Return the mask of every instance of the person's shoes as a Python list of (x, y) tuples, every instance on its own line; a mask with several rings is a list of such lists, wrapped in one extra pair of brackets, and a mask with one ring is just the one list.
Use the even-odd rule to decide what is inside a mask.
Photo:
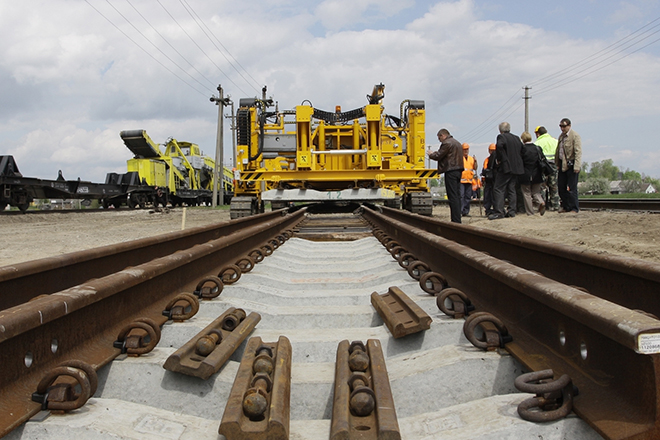
[(505, 215), (505, 217), (510, 218), (512, 218), (516, 216), (516, 213), (514, 212), (507, 212)]
[(462, 217), (471, 217), (471, 215), (469, 214), (462, 214)]
[(564, 213), (569, 212), (563, 208), (560, 208), (558, 211), (559, 214)]
[(505, 218), (502, 215), (495, 213), (492, 214), (491, 213), (488, 217), (489, 220), (493, 220)]
[(539, 212), (542, 217), (545, 214), (546, 210), (546, 206), (545, 204), (541, 204), (539, 207)]

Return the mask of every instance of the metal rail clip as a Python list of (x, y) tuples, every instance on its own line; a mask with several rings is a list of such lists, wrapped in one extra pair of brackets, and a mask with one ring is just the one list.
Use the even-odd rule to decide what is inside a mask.
[(249, 339), (226, 406), (218, 432), (231, 440), (288, 440), (289, 434), (291, 370), (292, 351), (290, 341), (281, 335), (276, 343), (264, 343), (259, 336)]
[(205, 380), (218, 371), (253, 330), (262, 317), (258, 313), (252, 312), (246, 317), (245, 311), (232, 307), (227, 310), (199, 333), (170, 356), (168, 358), (163, 366), (167, 370), (201, 378)]
[(557, 379), (553, 379), (554, 373), (552, 369), (545, 370), (534, 372), (524, 374), (516, 378), (514, 384), (518, 390), (525, 392), (537, 394), (536, 396), (522, 401), (518, 406), (518, 414), (525, 420), (533, 422), (545, 422), (554, 421), (565, 417), (571, 412), (573, 404), (573, 397), (577, 395), (577, 391), (568, 375), (564, 374)]
[[(32, 394), (32, 400), (42, 404), (42, 410), (51, 410), (59, 412), (71, 411), (82, 407), (96, 391), (98, 386), (98, 379), (97, 374), (92, 366), (82, 361), (76, 360), (70, 360), (47, 372), (37, 386), (37, 391)], [(75, 389), (79, 387), (80, 393)]]
[(333, 410), (330, 439), (335, 440), (359, 439), (364, 440), (400, 440), (400, 434), (382, 348), (379, 340), (369, 339), (366, 346), (360, 341), (355, 341), (349, 344), (348, 340), (341, 341), (338, 345), (335, 375)]
[(397, 287), (390, 287), (388, 293), (381, 295), (374, 291), (371, 296), (371, 302), (374, 307), (387, 326), (394, 338), (398, 338), (429, 329), (433, 319), (427, 314), (412, 300), (402, 291)]

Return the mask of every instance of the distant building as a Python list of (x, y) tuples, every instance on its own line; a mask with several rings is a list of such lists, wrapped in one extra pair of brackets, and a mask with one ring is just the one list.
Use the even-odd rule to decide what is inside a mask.
[[(622, 180), (615, 181), (610, 181), (610, 194), (622, 194), (628, 192), (626, 188), (630, 188), (630, 181)], [(652, 184), (648, 183), (641, 183), (639, 190), (634, 192), (639, 192), (649, 194), (658, 192)]]
[(610, 193), (613, 194), (620, 194), (625, 193), (625, 189), (623, 185), (624, 181), (620, 180), (615, 180), (617, 181), (611, 181), (609, 185), (610, 185)]
[(650, 183), (644, 183), (643, 182), (641, 191), (644, 193), (648, 194), (655, 193), (657, 192), (656, 188)]

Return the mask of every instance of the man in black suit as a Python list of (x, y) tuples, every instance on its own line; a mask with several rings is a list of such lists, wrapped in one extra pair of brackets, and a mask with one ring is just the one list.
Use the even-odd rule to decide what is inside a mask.
[[(497, 138), (496, 145), (496, 163), (494, 168), (495, 174), (495, 178), (493, 192), (493, 213), (488, 216), (489, 220), (500, 219), (506, 217), (515, 217), (517, 199), (516, 188), (516, 183), (519, 175), (524, 174), (524, 169), (521, 152), (523, 145), (519, 137), (510, 133), (510, 124), (507, 122), (502, 122), (499, 126), (500, 133)], [(508, 198), (508, 209), (506, 213), (504, 208), (505, 196)]]

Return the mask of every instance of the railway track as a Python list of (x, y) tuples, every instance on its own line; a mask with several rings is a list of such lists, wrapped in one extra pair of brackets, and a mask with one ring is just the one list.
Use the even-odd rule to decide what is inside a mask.
[[(217, 438), (219, 430), (230, 438), (277, 438), (282, 429), (292, 438), (315, 439), (348, 434), (372, 438), (509, 438), (658, 438), (657, 381), (660, 321), (648, 314), (659, 314), (660, 265), (621, 257), (591, 255), (566, 247), (455, 225), (392, 209), (366, 206), (357, 215), (311, 216), (305, 209), (290, 213), (280, 211), (112, 246), (0, 268), (0, 351), (2, 358), (0, 433), (10, 439), (84, 437), (90, 432), (123, 438)], [(555, 380), (533, 401), (535, 386), (518, 383), (526, 392), (519, 392), (513, 382), (524, 372), (550, 369)], [(184, 350), (203, 338), (229, 352), (220, 366), (197, 352), (188, 361)], [(166, 369), (177, 358), (180, 365), (205, 364), (206, 380)], [(61, 401), (68, 405), (79, 394), (91, 398), (82, 408), (45, 417)], [(375, 410), (360, 416), (348, 399), (375, 397)], [(245, 417), (247, 395), (252, 411), (265, 395), (267, 412)], [(64, 373), (48, 394), (45, 376)], [(569, 412), (568, 417), (540, 424), (523, 420), (516, 408), (527, 418), (544, 421)], [(348, 358), (370, 359), (365, 369), (354, 369)], [(270, 379), (261, 374), (263, 365), (273, 366)], [(547, 412), (532, 409), (547, 402)], [(79, 382), (77, 392), (65, 384)], [(376, 432), (392, 437), (367, 437)]]
[[(660, 212), (660, 199), (580, 199), (580, 208), (588, 210), (604, 210), (635, 211), (650, 212), (655, 213)], [(24, 212), (16, 209), (12, 210), (4, 210), (0, 211), (0, 216), (6, 216), (30, 214), (57, 214), (80, 213), (98, 213), (107, 212), (107, 210), (101, 209), (68, 209), (46, 210), (28, 210)], [(133, 208), (124, 207), (116, 209), (123, 211), (144, 209), (153, 210), (153, 207), (142, 208), (138, 207)], [(438, 205), (440, 204), (445, 205), (449, 202), (444, 199), (434, 200), (434, 204)], [(472, 200), (472, 204), (482, 204), (482, 199)]]
[[(30, 215), (41, 214), (50, 214), (54, 215), (61, 214), (83, 213), (86, 214), (101, 213), (108, 212), (108, 210), (124, 212), (134, 210), (155, 210), (156, 208), (152, 207), (146, 207), (144, 208), (137, 206), (133, 208), (125, 207), (104, 209), (100, 208), (65, 209), (30, 209), (24, 212), (17, 209), (7, 210), (0, 210), (0, 216)], [(157, 208), (158, 209), (169, 209), (171, 208)]]
[(580, 199), (579, 203), (581, 209), (608, 210), (641, 211), (660, 213), (660, 199), (614, 199)]
[[(620, 199), (616, 198), (606, 199), (583, 199), (585, 198), (579, 200), (580, 209), (593, 210), (606, 210), (629, 211), (634, 211), (651, 212), (655, 213), (660, 212), (660, 198), (656, 199), (640, 198), (642, 199)], [(448, 205), (448, 201), (445, 199), (434, 199), (434, 204), (439, 205)], [(472, 204), (480, 205), (482, 203), (482, 199), (472, 200)]]

